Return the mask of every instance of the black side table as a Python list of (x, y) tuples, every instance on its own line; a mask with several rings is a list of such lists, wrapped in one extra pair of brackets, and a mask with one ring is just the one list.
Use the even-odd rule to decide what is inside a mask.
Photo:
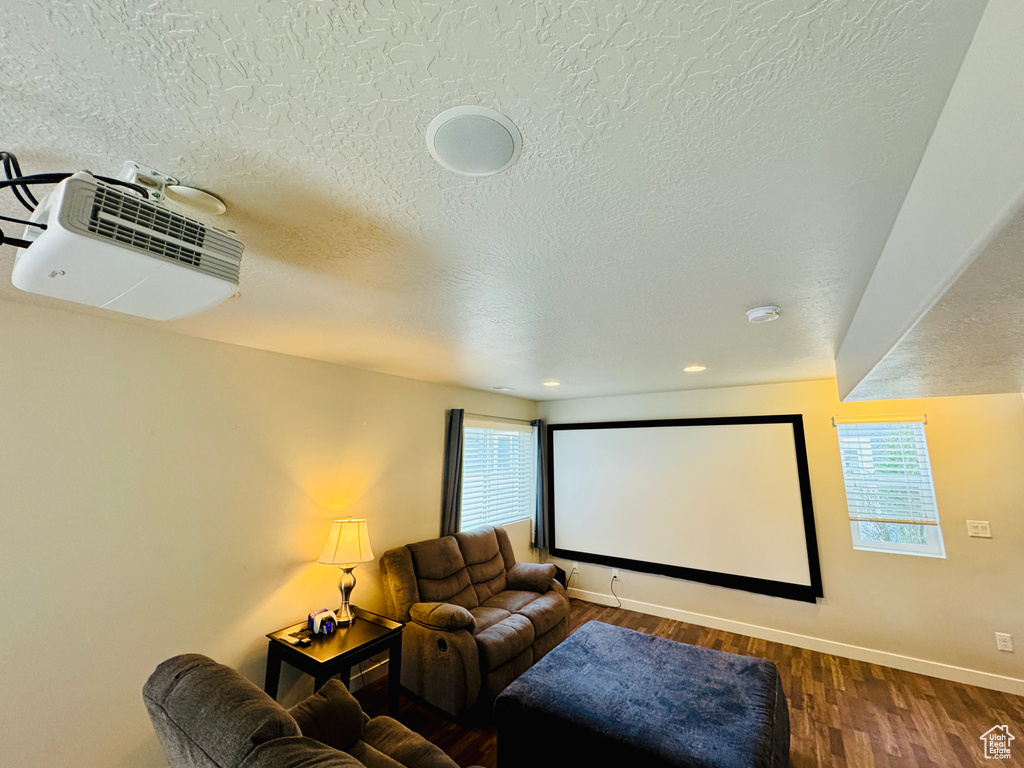
[(318, 690), (329, 678), (340, 674), (342, 682), (349, 688), (351, 665), (383, 652), (388, 652), (388, 713), (393, 717), (397, 716), (401, 683), (401, 640), (402, 624), (353, 606), (356, 619), (351, 626), (337, 630), (331, 635), (314, 635), (312, 644), (304, 648), (291, 645), (281, 638), (306, 627), (305, 622), (293, 625), (267, 635), (269, 639), (265, 685), (265, 691), (276, 700), (282, 662), (286, 662), (303, 672), (314, 677), (314, 690)]

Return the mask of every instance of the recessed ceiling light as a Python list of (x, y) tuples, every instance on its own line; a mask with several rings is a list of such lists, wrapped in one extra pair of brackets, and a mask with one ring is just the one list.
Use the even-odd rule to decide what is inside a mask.
[(698, 365), (690, 365), (683, 368), (683, 371), (689, 373), (695, 373), (702, 372), (706, 370), (706, 366), (697, 364)]
[(506, 170), (516, 163), (522, 150), (522, 136), (513, 122), (503, 115), (489, 108), (472, 105), (467, 105), (448, 109), (433, 119), (427, 128), (426, 141), (429, 152), (441, 166), (458, 174), (469, 176), (486, 176), (496, 174)]
[(780, 314), (780, 307), (772, 305), (749, 309), (746, 313), (749, 322), (754, 323), (759, 323), (772, 321), (777, 319)]
[(543, 385), (547, 387), (555, 387), (560, 386), (560, 382), (555, 380), (543, 381)]

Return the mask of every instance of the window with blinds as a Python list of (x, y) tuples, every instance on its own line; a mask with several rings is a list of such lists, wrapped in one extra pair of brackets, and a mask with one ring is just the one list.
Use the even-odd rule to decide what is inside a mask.
[(877, 417), (877, 422), (857, 418), (835, 419), (838, 436), (854, 549), (945, 557), (922, 414), (918, 417)]
[(535, 505), (535, 485), (536, 449), (533, 429), (528, 425), (511, 423), (474, 421), (467, 418), (464, 427), (461, 521), (460, 529), (464, 531), (487, 525), (499, 526), (533, 516)]

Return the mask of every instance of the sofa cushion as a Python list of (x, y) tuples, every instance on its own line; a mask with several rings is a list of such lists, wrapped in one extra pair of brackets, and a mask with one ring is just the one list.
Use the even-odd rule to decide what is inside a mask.
[(410, 611), (411, 619), (417, 623), (429, 628), (445, 631), (455, 631), (465, 629), (473, 632), (476, 621), (471, 611), (463, 607), (449, 603), (434, 603), (416, 603), (411, 606)]
[(362, 741), (360, 741), (347, 752), (355, 758), (366, 768), (403, 768), (402, 764), (393, 758), (374, 747)]
[(403, 765), (418, 768), (458, 768), (457, 764), (442, 750), (391, 717), (382, 716), (370, 720), (364, 731), (364, 741), (376, 749), (389, 755)]
[(568, 633), (569, 619), (565, 618), (560, 623), (543, 635), (538, 635), (535, 639), (531, 647), (533, 654), (533, 663), (535, 663), (545, 656), (562, 642), (567, 637)]
[(410, 621), (409, 609), (412, 604), (420, 601), (415, 570), (409, 548), (404, 546), (386, 551), (380, 558), (379, 567), (382, 578), (382, 583), (388, 614), (392, 619), (402, 622)]
[(506, 572), (512, 569), (515, 565), (516, 561), (510, 540), (507, 532), (504, 528), (499, 526), (494, 528), (500, 551), (505, 562), (505, 568)]
[(550, 589), (556, 573), (556, 568), (553, 564), (521, 563), (516, 564), (507, 574), (508, 589), (527, 590), (539, 593), (545, 593)]
[(408, 545), (417, 579), (419, 598), (421, 602), (448, 602), (467, 608), (476, 607), (479, 603), (463, 558), (455, 538), (450, 536)]
[(478, 634), (499, 622), (510, 617), (512, 615), (510, 611), (494, 607), (481, 606), (470, 611), (475, 619), (476, 623), (474, 634)]
[(486, 601), (483, 605), (487, 607), (504, 609), (512, 614), (524, 606), (535, 600), (538, 596), (536, 592), (512, 590), (506, 590)]
[(306, 737), (296, 736), (276, 739), (258, 746), (238, 768), (315, 768), (365, 768), (355, 757)]
[(317, 692), (289, 710), (289, 714), (294, 718), (303, 735), (340, 750), (346, 751), (362, 737), (365, 717), (360, 705), (341, 681), (337, 679), (330, 679)]
[(482, 672), (489, 672), (522, 653), (532, 644), (535, 634), (532, 623), (524, 616), (514, 614), (475, 635), (479, 653)]
[(495, 530), (492, 526), (457, 533), (455, 537), (464, 560), (480, 604), (506, 589), (505, 562), (500, 550)]
[(528, 604), (519, 609), (516, 613), (526, 617), (532, 622), (536, 636), (543, 635), (556, 626), (569, 615), (569, 604), (566, 598), (555, 592), (549, 592), (539, 596)]
[[(535, 661), (535, 657), (532, 645), (522, 653), (488, 673), (482, 683), (481, 698), (485, 698), (489, 702), (494, 700), (507, 686), (530, 668)], [(576, 763), (566, 763), (567, 767)]]
[(293, 718), (269, 696), (234, 670), (199, 654), (187, 654), (174, 657), (160, 664), (147, 681), (143, 690), (144, 701), (169, 763), (204, 768), (233, 768), (239, 765), (256, 746), (283, 737), (300, 735), (299, 727)]

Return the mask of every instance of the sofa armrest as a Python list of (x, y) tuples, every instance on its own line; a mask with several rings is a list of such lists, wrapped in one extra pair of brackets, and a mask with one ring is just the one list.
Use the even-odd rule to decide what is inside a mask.
[(531, 591), (541, 593), (545, 593), (550, 589), (557, 570), (553, 564), (546, 564), (519, 562), (506, 573), (507, 589)]
[(427, 628), (444, 631), (468, 630), (472, 632), (475, 627), (475, 618), (467, 609), (451, 603), (433, 602), (420, 602), (412, 605), (410, 609), (410, 615), (413, 621)]
[(291, 736), (272, 739), (259, 745), (238, 764), (238, 768), (308, 768), (312, 766), (319, 768), (366, 768), (355, 757), (310, 738), (302, 736)]
[[(380, 716), (369, 721), (366, 727), (364, 738), (365, 743), (404, 766), (416, 766), (416, 768), (458, 768), (458, 764), (439, 747), (431, 743), (426, 739), (390, 717)], [(357, 758), (362, 756), (355, 752)]]

